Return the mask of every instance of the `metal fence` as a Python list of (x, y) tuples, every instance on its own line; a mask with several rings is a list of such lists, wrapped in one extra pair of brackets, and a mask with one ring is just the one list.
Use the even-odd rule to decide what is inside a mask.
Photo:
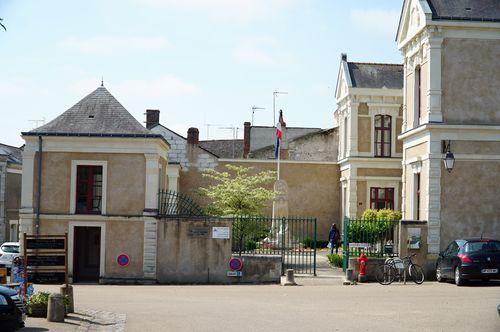
[(347, 269), (349, 256), (358, 257), (362, 252), (369, 257), (383, 257), (394, 253), (398, 246), (399, 221), (385, 220), (350, 219), (345, 216), (343, 224), (343, 248), (344, 270)]
[(292, 217), (284, 218), (254, 217), (242, 216), (233, 219), (232, 243), (233, 253), (241, 255), (280, 255), (282, 259), (282, 271), (293, 268), (296, 274), (312, 274), (316, 275), (316, 218), (304, 218)]
[(160, 217), (179, 216), (205, 216), (203, 209), (195, 202), (189, 197), (178, 192), (166, 190), (160, 190), (158, 194), (158, 213)]

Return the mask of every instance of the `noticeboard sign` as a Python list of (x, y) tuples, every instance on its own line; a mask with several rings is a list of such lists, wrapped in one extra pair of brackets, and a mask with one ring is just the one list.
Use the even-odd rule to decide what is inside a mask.
[(64, 237), (60, 238), (52, 238), (54, 237), (46, 238), (40, 237), (38, 238), (27, 238), (26, 241), (26, 249), (31, 250), (64, 250), (65, 248), (65, 239)]
[(217, 239), (229, 239), (230, 237), (230, 227), (212, 227), (212, 238)]
[(67, 257), (67, 234), (59, 235), (32, 235), (24, 234), (24, 255), (23, 260), (25, 275), (24, 280), (25, 290), (28, 283), (35, 283), (56, 284), (67, 283), (67, 270), (68, 266)]

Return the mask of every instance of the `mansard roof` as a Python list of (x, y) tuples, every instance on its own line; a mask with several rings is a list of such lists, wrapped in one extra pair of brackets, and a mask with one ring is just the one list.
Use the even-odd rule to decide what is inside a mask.
[(85, 97), (76, 104), (50, 122), (42, 126), (21, 134), (29, 136), (37, 135), (58, 136), (105, 136), (109, 137), (113, 136), (122, 137), (161, 137), (161, 135), (154, 134), (140, 124), (114, 97), (104, 86), (101, 86)]
[(500, 21), (500, 0), (452, 0), (454, 1), (446, 0), (426, 0), (432, 12), (432, 20), (450, 20), (473, 21), (491, 21), (496, 22)]
[(378, 88), (399, 89), (403, 89), (403, 66), (399, 64), (362, 63), (354, 62), (347, 62), (349, 75), (352, 83), (352, 87), (357, 88)]

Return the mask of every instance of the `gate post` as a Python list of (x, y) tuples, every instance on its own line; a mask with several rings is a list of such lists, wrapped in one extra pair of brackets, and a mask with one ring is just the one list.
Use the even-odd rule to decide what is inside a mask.
[(313, 271), (315, 277), (316, 275), (316, 260), (317, 242), (317, 219), (315, 218), (313, 218), (314, 224), (314, 254)]
[(349, 241), (348, 243), (349, 235), (349, 219), (346, 215), (343, 220), (343, 241), (342, 245), (343, 245), (342, 251), (343, 255), (343, 272), (347, 272), (346, 271), (348, 267), (349, 257)]

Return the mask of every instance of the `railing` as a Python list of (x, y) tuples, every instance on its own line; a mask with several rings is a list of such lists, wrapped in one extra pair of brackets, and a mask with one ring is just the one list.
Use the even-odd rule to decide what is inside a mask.
[(316, 218), (304, 218), (290, 217), (286, 218), (252, 217), (242, 216), (233, 219), (232, 236), (232, 247), (233, 253), (241, 255), (280, 255), (282, 259), (282, 270), (293, 269), (299, 274), (316, 274)]
[(187, 196), (177, 192), (173, 191), (161, 190), (158, 195), (158, 213), (160, 217), (177, 216), (205, 216), (203, 209), (195, 202)]
[(344, 241), (344, 250), (348, 250), (349, 256), (358, 257), (363, 252), (369, 257), (382, 257), (393, 253), (398, 247), (399, 221), (384, 220), (347, 219), (348, 221), (344, 223), (344, 230), (345, 234)]

